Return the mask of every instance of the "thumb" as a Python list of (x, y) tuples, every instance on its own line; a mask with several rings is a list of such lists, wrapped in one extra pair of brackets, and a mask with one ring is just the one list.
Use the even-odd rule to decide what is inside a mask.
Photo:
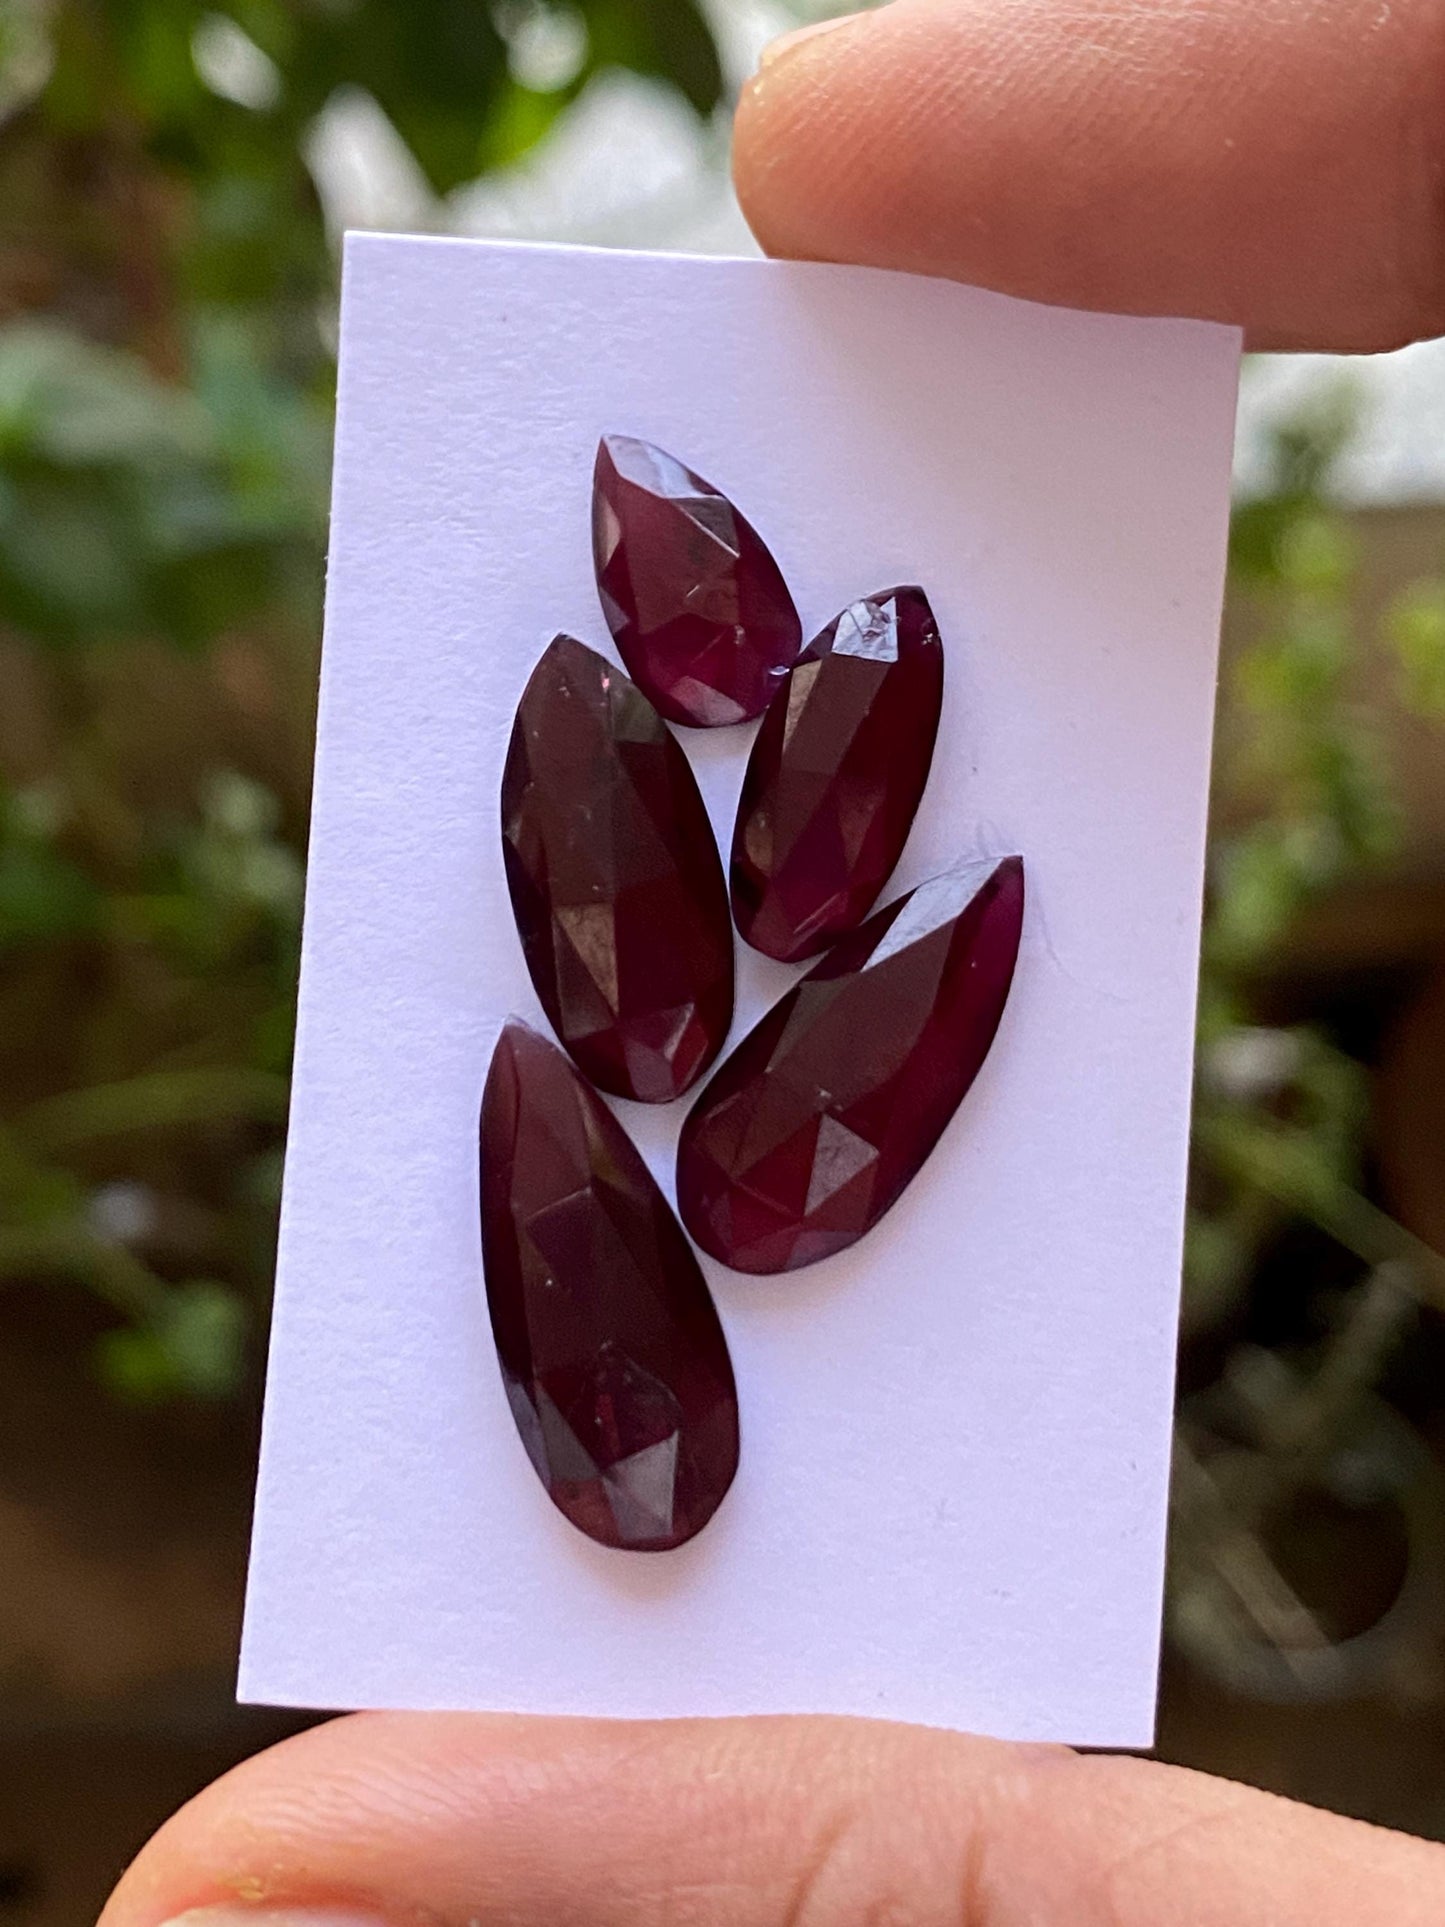
[(195, 1927), (615, 1927), (814, 1927), (888, 1921), (932, 1927), (1391, 1927), (1436, 1927), (1445, 1916), (1445, 1851), (1190, 1773), (1125, 1759), (1079, 1758), (1061, 1749), (1015, 1747), (882, 1723), (787, 1718), (629, 1724), (456, 1715), (360, 1715), (313, 1730), (242, 1766), (182, 1811), (141, 1855), (102, 1915), (101, 1927), (153, 1927), (182, 1915)]
[(1029, 0), (894, 0), (894, 4), (782, 40), (743, 96), (736, 123), (735, 172), (741, 204), (770, 253), (922, 270), (1049, 302), (1141, 313), (1180, 313), (1244, 325), (1254, 347), (1382, 348), (1445, 329), (1445, 247), (1441, 247), (1445, 133), (1438, 92), (1445, 67), (1445, 6), (1434, 0)]

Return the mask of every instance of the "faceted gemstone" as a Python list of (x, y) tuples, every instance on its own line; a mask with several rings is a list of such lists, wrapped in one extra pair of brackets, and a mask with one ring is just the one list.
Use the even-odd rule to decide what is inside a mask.
[(718, 1054), (732, 1018), (733, 948), (725, 882), (712, 830), (686, 756), (649, 701), (612, 663), (574, 639), (561, 635), (548, 647), (529, 681), (515, 719), (502, 785), (502, 822), (505, 866), (517, 926), (535, 989), (561, 1041), (588, 1076), (606, 1091), (648, 1102), (668, 1102), (683, 1092)]
[(812, 956), (864, 917), (899, 860), (927, 781), (937, 732), (943, 691), (943, 647), (929, 602), (920, 588), (905, 585), (853, 603), (807, 646), (770, 705), (754, 743), (743, 783), (731, 857), (731, 896), (737, 928), (752, 946), (785, 962)]
[(887, 906), (839, 944), (774, 1006), (718, 1069), (696, 1101), (682, 1129), (677, 1166), (679, 1208), (686, 1228), (706, 1251), (740, 1272), (775, 1273), (807, 1265), (851, 1246), (878, 1222), (921, 1168), (973, 1082), (996, 1035), (1014, 972), (1025, 902), (1022, 858), (959, 865)]
[(599, 445), (594, 477), (593, 549), (602, 608), (626, 666), (667, 719), (696, 727), (726, 725), (757, 716), (768, 706), (803, 640), (799, 618), (776, 562), (758, 535), (726, 497), (664, 451), (632, 437), (608, 436)]
[(506, 1393), (524, 1447), (550, 1498), (573, 1525), (604, 1546), (653, 1551), (679, 1546), (705, 1526), (733, 1481), (740, 1447), (735, 1383), (725, 1338), (696, 1258), (669, 1206), (621, 1125), (555, 1046), (515, 1019), (503, 1029), (490, 1066), (482, 1104), (480, 1142), (482, 1246), (489, 1310)]

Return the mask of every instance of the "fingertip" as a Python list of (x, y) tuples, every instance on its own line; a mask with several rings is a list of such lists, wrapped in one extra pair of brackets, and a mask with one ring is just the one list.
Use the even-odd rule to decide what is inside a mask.
[(781, 44), (743, 92), (737, 116), (733, 171), (741, 206), (764, 250), (775, 255), (907, 269), (961, 280), (1037, 301), (1135, 314), (1185, 315), (1243, 326), (1256, 346), (1379, 351), (1445, 326), (1439, 195), (1445, 148), (1437, 95), (1445, 35), (1441, 0), (1334, 0), (1328, 5), (1262, 7), (1250, 0), (1161, 8), (1141, 0), (896, 0)]
[(861, 10), (814, 22), (780, 35), (766, 44), (759, 57), (759, 74), (796, 53), (807, 43), (816, 43), (826, 34), (848, 28), (863, 15)]
[(732, 159), (734, 186), (745, 217), (766, 254), (791, 258), (848, 258), (818, 251), (820, 234), (814, 211), (818, 191), (823, 185), (806, 160), (815, 134), (849, 111), (835, 83), (871, 60), (887, 8), (848, 13), (784, 35), (764, 47), (756, 73), (743, 85), (735, 114)]

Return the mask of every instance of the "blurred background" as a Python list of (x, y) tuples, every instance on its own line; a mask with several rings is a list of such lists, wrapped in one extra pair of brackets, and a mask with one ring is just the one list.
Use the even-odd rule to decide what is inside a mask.
[[(287, 1097), (325, 531), (338, 233), (348, 224), (739, 252), (752, 248), (727, 185), (728, 102), (765, 40), (811, 11), (769, 0), (0, 0), (0, 1927), (83, 1927), (140, 1840), (188, 1793), (288, 1723), (231, 1703)], [(1246, 368), (1215, 791), (1160, 1752), (1354, 1813), (1445, 1837), (1445, 838), (1445, 351), (1430, 346), (1365, 364), (1290, 357)]]

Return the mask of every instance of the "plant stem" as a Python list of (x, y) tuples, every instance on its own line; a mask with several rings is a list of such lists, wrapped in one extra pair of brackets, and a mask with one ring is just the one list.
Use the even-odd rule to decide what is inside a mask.
[(31, 1148), (52, 1154), (75, 1145), (143, 1129), (172, 1128), (237, 1120), (273, 1124), (286, 1120), (288, 1081), (277, 1073), (253, 1069), (207, 1069), (163, 1071), (64, 1094), (35, 1105), (12, 1122), (15, 1131)]

